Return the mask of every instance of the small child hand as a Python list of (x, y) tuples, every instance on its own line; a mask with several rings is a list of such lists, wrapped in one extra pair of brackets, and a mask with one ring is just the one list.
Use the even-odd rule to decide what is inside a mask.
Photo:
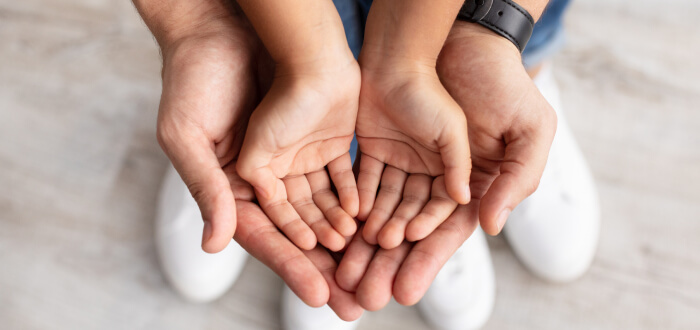
[[(358, 75), (356, 64), (349, 63), (347, 69), (338, 72), (346, 86), (335, 80), (335, 74), (306, 75), (298, 78), (286, 76), (276, 79), (270, 91), (251, 117), (248, 129), (237, 166), (239, 173), (255, 187), (262, 208), (274, 223), (301, 249), (312, 249), (319, 242), (331, 250), (338, 251), (345, 246), (345, 236), (353, 235), (357, 227), (353, 218), (357, 214), (359, 199), (348, 151), (353, 134), (359, 86), (352, 79)], [(277, 183), (272, 196), (261, 192), (260, 187), (267, 185), (269, 181)], [(331, 190), (331, 180), (338, 189), (338, 198)]]
[[(362, 232), (364, 240), (371, 244), (378, 244), (385, 249), (392, 249), (398, 247), (404, 240), (413, 241), (421, 240), (426, 237), (452, 214), (459, 204), (449, 197), (445, 189), (444, 176), (433, 177), (423, 174), (410, 174), (391, 166), (384, 167), (384, 164), (368, 156), (363, 156), (358, 187), (361, 191), (360, 200), (370, 202), (371, 211), (368, 216)], [(378, 195), (375, 196), (369, 192), (376, 192), (379, 187)], [(372, 179), (381, 177), (381, 181)]]
[[(260, 206), (276, 226), (296, 245), (302, 249), (307, 250), (313, 249), (317, 242), (332, 251), (340, 251), (346, 246), (346, 237), (352, 236), (357, 229), (355, 219), (344, 209), (357, 209), (357, 190), (354, 177), (352, 173), (349, 154), (328, 163), (328, 172), (324, 169), (306, 174), (290, 176), (278, 181), (279, 186), (276, 190), (276, 195), (269, 199), (258, 196)], [(331, 189), (330, 175), (340, 195), (340, 200)]]
[(356, 131), (361, 153), (358, 186), (360, 193), (360, 208), (358, 219), (367, 221), (363, 230), (363, 237), (370, 244), (380, 244), (385, 250), (398, 246), (405, 238), (411, 241), (419, 240), (427, 236), (455, 210), (458, 204), (468, 202), (471, 196), (467, 186), (470, 170), (467, 124), (463, 111), (441, 85), (434, 68), (426, 67), (410, 70), (398, 65), (387, 65), (376, 71), (363, 68), (363, 80)]

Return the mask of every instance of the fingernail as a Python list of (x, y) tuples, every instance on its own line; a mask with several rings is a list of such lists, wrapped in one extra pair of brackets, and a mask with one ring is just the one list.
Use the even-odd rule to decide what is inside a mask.
[(465, 193), (464, 191), (465, 197), (465, 199), (468, 204), (471, 200), (471, 193), (469, 185), (467, 184), (465, 187)]
[(211, 238), (212, 234), (212, 227), (210, 222), (208, 221), (204, 221), (204, 225), (202, 237), (202, 244), (204, 244)]
[(501, 211), (497, 219), (497, 224), (499, 233), (500, 233), (504, 226), (511, 212), (510, 210), (506, 208)]

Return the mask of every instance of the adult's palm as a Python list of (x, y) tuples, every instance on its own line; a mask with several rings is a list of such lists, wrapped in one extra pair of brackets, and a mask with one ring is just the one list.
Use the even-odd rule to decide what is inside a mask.
[(509, 41), (478, 25), (458, 21), (453, 28), (441, 53), (438, 63), (438, 71), (443, 84), (462, 108), (467, 118), (473, 169), (471, 179), (472, 197), (480, 202), (479, 215), (482, 228), (488, 233), (494, 235), (500, 232), (510, 212), (524, 199), (536, 190), (544, 168), (556, 127), (556, 114), (544, 98), (524, 69), (517, 49)]
[(210, 252), (220, 251), (234, 238), (242, 247), (277, 273), (303, 301), (312, 306), (320, 306), (327, 303), (344, 319), (357, 319), (363, 310), (355, 303), (354, 295), (339, 289), (333, 277), (336, 262), (325, 249), (318, 247), (310, 251), (302, 251), (280, 232), (272, 221), (255, 202), (254, 190), (236, 173), (236, 162), (251, 114), (272, 80), (274, 68), (256, 35), (247, 25), (244, 18), (231, 13), (222, 13), (210, 21), (211, 26), (201, 26), (202, 34), (192, 36), (163, 51), (164, 62), (163, 75), (163, 89), (158, 119), (158, 140), (197, 201), (206, 224), (203, 236), (203, 250)]
[(247, 123), (255, 103), (259, 99), (261, 83), (257, 70), (261, 52), (258, 42), (243, 23), (227, 19), (222, 27), (208, 31), (203, 27), (206, 33), (185, 39), (168, 48), (163, 50), (163, 89), (158, 118), (158, 139), (161, 146), (171, 160), (197, 202), (205, 222), (202, 247), (206, 252), (218, 252), (228, 244), (236, 229), (236, 211), (235, 200), (227, 177), (234, 168), (226, 167), (238, 154)]
[(502, 211), (512, 209), (536, 188), (543, 169), (556, 126), (556, 117), (552, 109), (536, 88), (522, 66), (517, 49), (506, 40), (474, 24), (456, 22), (441, 53), (437, 67), (443, 84), (463, 109), (468, 120), (472, 163), (472, 174), (470, 182), (472, 201), (467, 206), (461, 206), (429, 236), (413, 245), (405, 241), (399, 248), (386, 250), (367, 243), (361, 234), (356, 235), (340, 263), (336, 277), (342, 289), (355, 291), (360, 305), (367, 309), (376, 310), (385, 306), (393, 296), (401, 304), (412, 305), (420, 300), (443, 265), (471, 234), (479, 221), (484, 230), (492, 234), (498, 233), (504, 224), (497, 223)]

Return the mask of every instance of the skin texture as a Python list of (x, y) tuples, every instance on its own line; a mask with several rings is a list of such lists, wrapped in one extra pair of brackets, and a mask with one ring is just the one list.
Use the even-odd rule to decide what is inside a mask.
[(459, 203), (466, 204), (470, 199), (469, 185), (470, 161), (466, 119), (462, 111), (442, 85), (436, 72), (436, 60), (453, 21), (462, 1), (431, 2), (419, 1), (376, 0), (373, 4), (368, 17), (365, 40), (360, 57), (362, 82), (356, 132), (361, 153), (358, 180), (360, 203), (358, 218), (367, 222), (363, 229), (363, 238), (371, 244), (378, 244), (387, 249), (398, 247), (404, 239), (414, 241), (424, 238), (449, 216)]
[[(355, 236), (339, 266), (336, 278), (342, 289), (356, 292), (358, 301), (363, 308), (370, 310), (382, 309), (393, 296), (400, 304), (409, 305), (417, 303), (427, 290), (440, 269), (449, 258), (470, 235), (479, 223), (487, 233), (496, 234), (502, 229), (505, 219), (499, 218), (505, 208), (508, 212), (536, 189), (543, 170), (556, 127), (556, 115), (534, 84), (521, 64), (520, 55), (514, 45), (490, 31), (471, 23), (456, 22), (448, 38), (438, 61), (438, 71), (443, 84), (463, 109), (469, 124), (469, 140), (471, 148), (473, 168), (471, 179), (472, 200), (467, 206), (461, 206), (431, 234), (411, 247), (408, 242), (390, 251), (368, 243), (361, 234)], [(395, 200), (401, 197), (398, 188), (393, 190)], [(419, 189), (427, 189), (428, 181), (422, 181)]]
[(521, 64), (520, 55), (511, 43), (479, 25), (460, 22), (456, 22), (443, 50), (438, 66), (442, 82), (464, 110), (469, 122), (469, 137), (472, 150), (472, 198), (480, 200), (479, 218), (482, 228), (491, 235), (498, 234), (502, 230), (508, 215), (519, 203), (536, 190), (543, 171), (556, 128), (556, 114), (537, 88)]
[[(304, 252), (284, 236), (256, 202), (253, 188), (237, 175), (235, 160), (243, 140), (248, 119), (264, 93), (270, 86), (273, 75), (273, 63), (252, 29), (235, 9), (215, 1), (201, 1), (184, 12), (202, 19), (196, 27), (202, 33), (185, 33), (175, 38), (175, 34), (157, 30), (165, 25), (160, 20), (165, 19), (151, 13), (152, 7), (136, 5), (147, 23), (157, 37), (163, 53), (163, 90), (158, 120), (158, 137), (161, 144), (199, 204), (205, 221), (209, 222), (209, 234), (205, 229), (203, 247), (208, 252), (221, 251), (233, 238), (246, 250), (277, 273), (306, 304), (317, 307), (328, 303), (342, 319), (351, 320), (359, 318), (363, 311), (356, 301), (354, 294), (340, 289), (334, 278), (337, 263), (331, 254), (320, 246)], [(165, 1), (161, 4), (168, 8), (177, 7), (180, 2), (169, 4)], [(318, 189), (309, 187), (314, 193)], [(323, 183), (313, 185), (323, 187)]]
[[(332, 2), (307, 0), (292, 2), (269, 0), (239, 0), (240, 4), (276, 64), (274, 77), (270, 89), (252, 114), (237, 165), (238, 174), (254, 186), (260, 205), (273, 222), (298, 246), (307, 250), (313, 249), (318, 242), (335, 252), (345, 247), (345, 237), (355, 234), (356, 226), (353, 217), (357, 215), (359, 198), (348, 153), (353, 136), (360, 88), (360, 72), (345, 39), (341, 20)], [(331, 180), (337, 188), (338, 198), (331, 192)]]
[[(159, 141), (199, 204), (205, 223), (203, 248), (211, 253), (223, 249), (233, 234), (238, 243), (282, 277), (294, 292), (310, 306), (319, 306), (327, 303), (345, 320), (357, 319), (363, 309), (376, 310), (384, 306), (392, 296), (401, 304), (415, 304), (423, 295), (442, 266), (475, 229), (479, 221), (487, 232), (494, 233), (502, 228), (497, 219), (502, 209), (510, 209), (535, 188), (541, 174), (555, 127), (556, 117), (524, 72), (513, 45), (476, 26), (457, 22), (450, 34), (437, 66), (440, 80), (462, 108), (469, 123), (469, 139), (475, 164), (471, 182), (471, 204), (460, 206), (428, 236), (416, 243), (401, 242), (395, 249), (380, 249), (365, 242), (360, 228), (339, 263), (339, 257), (319, 247), (303, 252), (278, 230), (276, 225), (256, 202), (254, 190), (238, 176), (236, 160), (251, 113), (271, 84), (273, 63), (244, 19), (223, 2), (204, 0), (200, 2), (136, 1), (137, 7), (159, 42), (164, 57), (163, 92), (159, 113), (158, 132)], [(428, 184), (434, 185), (439, 178), (393, 172), (405, 178), (404, 187), (397, 183), (400, 197), (420, 205), (424, 203)], [(325, 193), (330, 183), (313, 184), (307, 177), (313, 201), (314, 191)], [(373, 180), (379, 182), (386, 171), (383, 164), (381, 171)], [(483, 89), (478, 93), (459, 92), (477, 88), (480, 83)], [(419, 207), (410, 204), (409, 215)], [(169, 10), (153, 10), (158, 4)], [(441, 191), (431, 186), (431, 194)], [(239, 217), (236, 231), (236, 213)]]

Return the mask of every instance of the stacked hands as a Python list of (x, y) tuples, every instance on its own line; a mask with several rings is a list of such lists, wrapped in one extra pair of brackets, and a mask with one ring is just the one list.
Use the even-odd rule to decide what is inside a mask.
[[(340, 17), (331, 1), (304, 1), (304, 5), (282, 1), (238, 0), (240, 7), (219, 0), (201, 0), (154, 11), (152, 1), (135, 2), (161, 46), (164, 61), (162, 94), (158, 122), (158, 139), (199, 205), (205, 224), (201, 246), (208, 252), (219, 252), (233, 239), (277, 273), (303, 301), (312, 306), (330, 305), (343, 320), (357, 319), (364, 310), (381, 310), (393, 296), (400, 304), (415, 304), (423, 295), (442, 266), (480, 224), (488, 234), (499, 234), (511, 209), (536, 189), (555, 132), (556, 117), (523, 68), (518, 50), (509, 41), (473, 23), (453, 22), (462, 1), (446, 2), (375, 0), (368, 18), (364, 46), (357, 63), (347, 45)], [(353, 134), (357, 134), (360, 152), (353, 172), (349, 150)], [(173, 12), (187, 12), (187, 21), (184, 17)]]

